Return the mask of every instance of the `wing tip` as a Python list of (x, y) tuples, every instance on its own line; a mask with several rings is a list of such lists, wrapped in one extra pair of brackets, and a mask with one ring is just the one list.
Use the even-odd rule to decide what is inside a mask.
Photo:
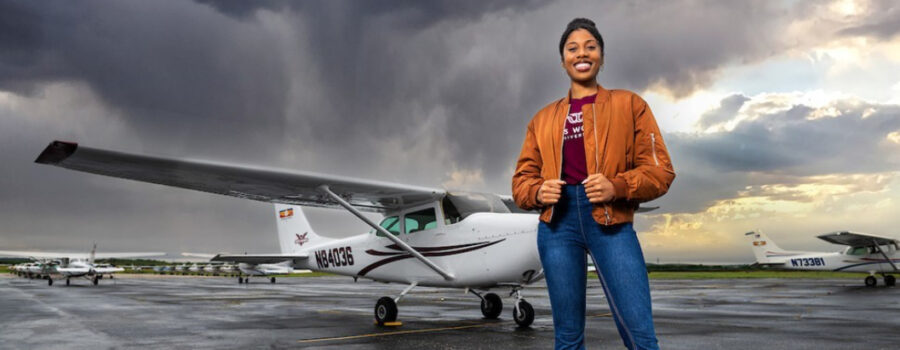
[(58, 140), (50, 143), (38, 157), (34, 163), (55, 165), (61, 162), (70, 156), (76, 151), (78, 144), (74, 142), (58, 141)]

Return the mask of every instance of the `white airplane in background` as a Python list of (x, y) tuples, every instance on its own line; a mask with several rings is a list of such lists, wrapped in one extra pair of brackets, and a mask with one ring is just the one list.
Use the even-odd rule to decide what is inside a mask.
[(49, 286), (53, 284), (52, 276), (56, 275), (66, 279), (66, 285), (70, 285), (70, 278), (75, 277), (83, 277), (91, 280), (94, 285), (98, 284), (103, 275), (109, 275), (112, 279), (112, 274), (124, 271), (124, 269), (106, 264), (95, 264), (94, 259), (128, 258), (162, 256), (166, 253), (154, 252), (101, 253), (96, 253), (96, 243), (89, 254), (79, 253), (40, 252), (32, 251), (0, 251), (0, 256), (21, 257), (29, 258), (39, 262), (31, 264), (26, 270), (29, 277), (46, 278)]
[(866, 286), (873, 287), (877, 284), (876, 273), (880, 273), (883, 277), (886, 286), (894, 286), (896, 282), (895, 277), (888, 273), (899, 272), (897, 265), (900, 261), (900, 240), (892, 238), (846, 231), (841, 231), (824, 234), (817, 237), (830, 243), (848, 246), (840, 252), (821, 252), (787, 251), (780, 248), (766, 235), (758, 230), (744, 234), (751, 243), (757, 264), (771, 266), (784, 269), (853, 272), (867, 272), (871, 274), (864, 279)]
[[(272, 275), (281, 275), (293, 273), (294, 269), (289, 258), (282, 261), (275, 263), (261, 263), (257, 264), (253, 263), (244, 263), (236, 261), (226, 261), (229, 262), (238, 262), (237, 266), (240, 272), (247, 276), (245, 277), (239, 275), (238, 280), (239, 284), (246, 283), (250, 283), (250, 276), (257, 276), (270, 277), (270, 283), (276, 283), (276, 278)], [(208, 259), (212, 259), (219, 255), (215, 254), (190, 253), (182, 253), (183, 256), (194, 257), (199, 257)], [(224, 262), (226, 260), (215, 260)]]
[[(299, 172), (189, 160), (160, 158), (84, 147), (73, 143), (54, 141), (41, 153), (35, 162), (91, 173), (219, 194), (274, 204), (281, 254), (218, 255), (213, 260), (260, 265), (289, 261), (292, 267), (387, 282), (407, 284), (406, 288), (396, 297), (382, 297), (376, 302), (375, 319), (380, 324), (395, 321), (398, 313), (397, 304), (415, 286), (459, 288), (476, 295), (481, 301), (481, 311), (487, 319), (497, 318), (502, 311), (502, 299), (495, 293), (480, 293), (496, 288), (509, 288), (513, 297), (513, 318), (520, 327), (528, 327), (534, 320), (534, 309), (520, 294), (522, 288), (544, 278), (535, 242), (539, 215), (518, 211), (510, 197), (487, 193), (453, 192), (441, 189)], [(314, 232), (302, 212), (301, 206), (344, 208), (371, 227), (371, 232), (341, 239), (326, 238)], [(380, 225), (370, 220), (359, 211), (377, 212), (385, 215)]]

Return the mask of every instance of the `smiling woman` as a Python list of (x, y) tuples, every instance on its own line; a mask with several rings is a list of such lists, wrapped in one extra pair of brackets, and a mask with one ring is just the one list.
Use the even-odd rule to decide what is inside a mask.
[(562, 67), (571, 81), (569, 95), (542, 108), (529, 123), (512, 182), (513, 196), (517, 205), (526, 210), (541, 210), (537, 242), (549, 292), (555, 330), (556, 349), (584, 349), (586, 281), (584, 277), (587, 253), (592, 257), (620, 335), (628, 349), (658, 349), (651, 309), (648, 278), (642, 251), (632, 224), (634, 213), (639, 203), (655, 199), (666, 193), (675, 176), (667, 151), (655, 119), (646, 102), (634, 93), (622, 90), (606, 90), (596, 82), (604, 62), (604, 41), (593, 21), (578, 17), (567, 25), (559, 44)]

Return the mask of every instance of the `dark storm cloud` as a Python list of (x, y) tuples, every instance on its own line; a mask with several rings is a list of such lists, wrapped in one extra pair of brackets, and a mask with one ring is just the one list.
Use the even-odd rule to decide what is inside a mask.
[(737, 113), (743, 105), (749, 98), (740, 94), (735, 94), (722, 100), (718, 108), (711, 110), (703, 114), (698, 121), (698, 126), (703, 129), (731, 120)]
[[(786, 111), (762, 116), (756, 119), (741, 121), (731, 132), (719, 132), (696, 137), (678, 137), (676, 142), (681, 151), (706, 162), (714, 169), (725, 172), (753, 172), (776, 173), (804, 176), (843, 173), (861, 173), (891, 171), (899, 168), (900, 160), (891, 149), (897, 145), (887, 141), (888, 134), (900, 130), (900, 107), (893, 105), (872, 105), (866, 104), (852, 105), (848, 104), (835, 106), (839, 115), (809, 118), (814, 110), (806, 106), (798, 105)], [(870, 108), (875, 110), (869, 114), (865, 112)]]
[(839, 34), (850, 36), (868, 36), (883, 40), (888, 40), (892, 38), (900, 32), (900, 9), (895, 1), (876, 1), (872, 3), (872, 18), (867, 19), (864, 23), (839, 30)]
[[(19, 231), (41, 231), (52, 237), (80, 243), (91, 230), (111, 236), (171, 238), (188, 231), (222, 246), (231, 242), (242, 248), (275, 248), (265, 240), (272, 228), (268, 206), (63, 171), (31, 164), (37, 153), (52, 139), (74, 140), (92, 146), (136, 152), (257, 164), (438, 187), (452, 170), (480, 171), (485, 181), (481, 189), (508, 194), (511, 169), (529, 118), (543, 105), (565, 95), (568, 81), (560, 67), (556, 44), (567, 21), (580, 15), (594, 19), (607, 41), (606, 66), (600, 78), (605, 87), (637, 90), (658, 89), (682, 97), (711, 84), (723, 66), (762, 60), (787, 48), (779, 33), (801, 13), (774, 3), (675, 2), (367, 1), (255, 2), (233, 1), (116, 1), (46, 2), (0, 1), (0, 90), (24, 96), (23, 109), (0, 111), (0, 163), (6, 165), (0, 184), (1, 220)], [(743, 125), (734, 139), (721, 135), (701, 139), (672, 135), (674, 149), (697, 156), (675, 156), (679, 177), (673, 200), (705, 191), (716, 198), (735, 191), (731, 175), (717, 176), (710, 190), (678, 186), (709, 186), (711, 174), (692, 170), (693, 165), (726, 172), (747, 168), (777, 169), (778, 165), (797, 166), (798, 160), (764, 147), (744, 165), (728, 153), (715, 154), (710, 146), (739, 153), (764, 132), (761, 125)], [(75, 207), (64, 216), (41, 216), (37, 211), (57, 207)], [(710, 197), (698, 196), (684, 208), (701, 207)], [(233, 214), (237, 211), (262, 215), (257, 220)], [(192, 207), (197, 213), (180, 213), (178, 207)], [(339, 227), (343, 221), (324, 222), (327, 228)], [(67, 227), (79, 227), (78, 234), (66, 235)], [(203, 247), (195, 240), (184, 246)]]
[[(797, 104), (784, 111), (762, 115), (756, 118), (739, 122), (733, 130), (708, 133), (671, 133), (666, 135), (666, 141), (679, 177), (669, 194), (654, 203), (667, 212), (684, 212), (693, 213), (705, 210), (716, 201), (760, 192), (759, 187), (748, 193), (747, 187), (775, 184), (791, 186), (817, 182), (809, 178), (815, 176), (865, 174), (891, 172), (900, 169), (899, 144), (889, 140), (888, 135), (900, 131), (900, 106), (871, 104), (839, 99), (827, 107), (816, 108)], [(833, 107), (833, 115), (810, 118), (829, 109)], [(728, 96), (720, 102), (725, 105), (735, 96)], [(729, 120), (738, 116), (734, 113), (722, 117)]]

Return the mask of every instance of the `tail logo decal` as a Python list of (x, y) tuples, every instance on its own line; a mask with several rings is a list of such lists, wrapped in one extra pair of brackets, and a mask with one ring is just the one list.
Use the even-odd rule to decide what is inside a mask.
[(301, 235), (299, 234), (295, 234), (296, 238), (294, 243), (300, 246), (309, 241), (308, 236), (308, 232), (305, 232), (305, 233)]
[(287, 209), (286, 209), (279, 211), (279, 215), (280, 219), (287, 219), (292, 217), (293, 215), (293, 208), (289, 208)]

